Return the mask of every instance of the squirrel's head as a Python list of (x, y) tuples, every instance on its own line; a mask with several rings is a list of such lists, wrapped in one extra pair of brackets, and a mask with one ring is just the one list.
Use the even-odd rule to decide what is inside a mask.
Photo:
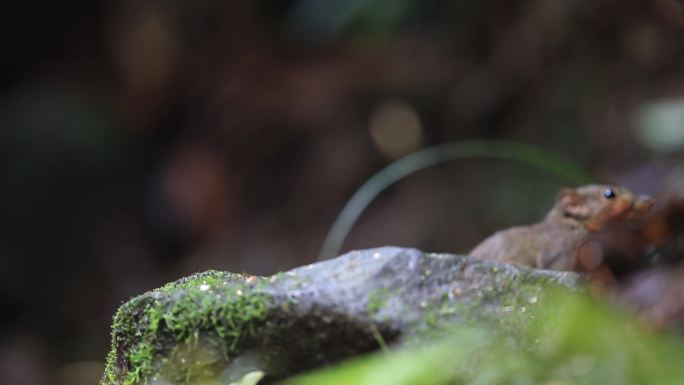
[(575, 219), (585, 224), (588, 229), (595, 231), (602, 229), (605, 224), (618, 220), (638, 219), (644, 217), (650, 210), (655, 202), (650, 196), (642, 195), (637, 195), (625, 188), (609, 185), (593, 184), (574, 188), (564, 188), (558, 194), (554, 210), (563, 216)]

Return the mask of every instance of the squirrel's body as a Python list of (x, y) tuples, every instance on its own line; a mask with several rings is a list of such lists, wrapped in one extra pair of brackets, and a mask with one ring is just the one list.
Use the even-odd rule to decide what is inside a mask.
[(574, 270), (577, 245), (587, 241), (591, 233), (582, 226), (572, 221), (545, 221), (528, 226), (518, 226), (497, 232), (486, 239), (471, 252), (472, 256), (479, 258), (556, 270)]
[(500, 231), (487, 238), (472, 250), (471, 255), (478, 258), (556, 270), (578, 270), (584, 251), (591, 251), (591, 244), (594, 234), (608, 224), (641, 217), (647, 213), (653, 204), (652, 198), (644, 196), (636, 196), (627, 189), (603, 185), (588, 185), (575, 189), (563, 189), (559, 194), (555, 205), (542, 222), (527, 226), (520, 226)]

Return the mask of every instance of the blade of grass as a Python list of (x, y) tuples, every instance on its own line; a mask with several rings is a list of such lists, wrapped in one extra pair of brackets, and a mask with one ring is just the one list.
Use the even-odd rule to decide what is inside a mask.
[(585, 171), (573, 164), (563, 160), (551, 152), (542, 149), (537, 147), (516, 142), (485, 140), (475, 140), (473, 141), (460, 141), (427, 148), (409, 155), (392, 163), (378, 172), (365, 182), (348, 201), (333, 224), (326, 238), (320, 253), (320, 259), (329, 259), (337, 256), (345, 239), (353, 226), (365, 209), (380, 193), (393, 184), (411, 174), (431, 166), (449, 161), (472, 158), (479, 159), (493, 159), (510, 160), (528, 164), (542, 170), (558, 176), (574, 184), (587, 184), (593, 179)]

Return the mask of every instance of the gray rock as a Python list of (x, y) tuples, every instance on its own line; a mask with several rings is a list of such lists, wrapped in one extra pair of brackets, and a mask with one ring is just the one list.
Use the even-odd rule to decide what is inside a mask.
[(538, 270), (447, 254), (431, 254), (412, 249), (386, 247), (352, 252), (335, 259), (316, 263), (265, 278), (210, 271), (188, 277), (137, 297), (122, 305), (114, 319), (111, 350), (102, 384), (134, 384), (144, 381), (179, 384), (209, 382), (227, 384), (252, 371), (266, 372), (264, 383), (356, 355), (385, 347), (405, 338), (469, 322), (496, 322), (514, 329), (525, 320), (525, 308), (538, 304), (548, 285), (570, 288), (580, 288), (580, 277), (574, 273)]

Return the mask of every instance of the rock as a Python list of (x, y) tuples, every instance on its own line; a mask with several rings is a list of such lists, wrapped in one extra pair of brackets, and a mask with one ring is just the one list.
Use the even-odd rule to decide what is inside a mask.
[(114, 318), (111, 349), (102, 385), (149, 383), (177, 384), (194, 383), (232, 383), (249, 373), (265, 372), (264, 384), (293, 374), (381, 348), (403, 339), (449, 326), (474, 322), (496, 322), (513, 329), (525, 321), (525, 309), (538, 303), (548, 285), (572, 288), (580, 287), (580, 277), (574, 273), (538, 270), (447, 254), (431, 254), (412, 249), (386, 247), (352, 252), (332, 260), (319, 262), (266, 278), (211, 271), (191, 276), (139, 296), (122, 305)]

